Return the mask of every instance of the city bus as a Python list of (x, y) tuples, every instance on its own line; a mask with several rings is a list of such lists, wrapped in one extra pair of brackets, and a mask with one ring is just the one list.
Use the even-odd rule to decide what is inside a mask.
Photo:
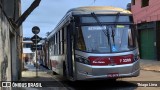
[(51, 32), (47, 38), (48, 48), (48, 61), (49, 59), (51, 69), (56, 73), (63, 76), (72, 81), (81, 80), (105, 79), (114, 79), (128, 77), (134, 77), (138, 76), (140, 71), (139, 60), (139, 55), (137, 46), (136, 31), (134, 26), (132, 13), (129, 11), (121, 8), (106, 6), (88, 6), (84, 7), (81, 7), (70, 9), (61, 20), (55, 28)]

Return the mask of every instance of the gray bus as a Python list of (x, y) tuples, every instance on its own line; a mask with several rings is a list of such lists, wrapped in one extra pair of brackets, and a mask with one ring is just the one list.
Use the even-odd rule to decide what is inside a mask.
[(139, 55), (136, 42), (136, 31), (134, 27), (133, 18), (131, 12), (120, 8), (115, 7), (101, 6), (90, 6), (88, 7), (82, 7), (74, 8), (68, 11), (55, 28), (50, 34), (47, 38), (48, 50), (48, 62), (50, 62), (49, 68), (53, 70), (54, 72), (59, 74), (63, 76), (72, 81), (78, 80), (99, 79), (114, 79), (126, 77), (134, 77), (138, 76), (140, 71), (139, 60)]

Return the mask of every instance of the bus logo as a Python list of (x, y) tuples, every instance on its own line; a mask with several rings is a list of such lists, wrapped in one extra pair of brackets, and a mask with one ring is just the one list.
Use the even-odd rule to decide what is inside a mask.
[(112, 65), (112, 66), (116, 65), (114, 60), (113, 59), (109, 57), (108, 59), (110, 62), (109, 66), (110, 65)]

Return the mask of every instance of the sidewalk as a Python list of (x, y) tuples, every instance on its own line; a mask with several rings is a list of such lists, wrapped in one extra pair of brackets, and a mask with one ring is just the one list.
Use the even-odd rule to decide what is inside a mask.
[[(35, 68), (33, 64), (29, 64), (25, 66), (25, 71), (22, 71), (22, 77), (20, 81), (25, 82), (37, 83), (35, 82), (40, 83), (42, 83), (42, 87), (25, 87), (21, 88), (23, 87), (17, 88), (11, 88), (14, 90), (66, 90), (68, 89), (64, 87), (63, 84), (62, 84), (57, 81), (56, 80), (51, 74), (47, 74), (52, 72), (52, 71), (47, 69), (42, 66), (41, 65), (39, 70), (38, 68), (38, 77), (36, 77), (36, 66)], [(52, 84), (48, 87), (43, 87), (44, 83), (45, 85)]]
[(50, 72), (52, 71), (45, 68), (42, 66), (40, 66), (40, 69), (37, 69), (38, 75), (36, 78), (36, 66), (35, 68), (33, 64), (29, 64), (23, 67), (26, 69), (23, 71), (22, 72), (22, 76), (21, 81), (52, 81), (54, 80), (50, 78), (52, 78), (52, 76), (46, 73)]
[(152, 60), (146, 60), (142, 59), (141, 58), (140, 63), (141, 70), (145, 70), (154, 71), (160, 72), (160, 61)]

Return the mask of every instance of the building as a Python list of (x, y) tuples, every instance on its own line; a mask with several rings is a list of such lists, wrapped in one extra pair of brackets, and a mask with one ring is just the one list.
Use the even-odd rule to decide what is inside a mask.
[[(22, 53), (22, 43), (21, 45), (22, 37), (22, 30), (20, 26), (20, 28), (16, 28), (15, 23), (16, 20), (20, 17), (21, 13), (21, 4), (20, 0), (0, 0), (0, 81), (16, 81), (20, 79), (21, 77), (21, 68), (18, 67), (21, 67), (21, 62), (22, 56), (21, 51)], [(12, 88), (0, 88), (0, 89), (5, 90), (9, 90)]]
[[(27, 10), (21, 15), (21, 0), (0, 0), (0, 81), (16, 81), (20, 79), (21, 78), (21, 74), (22, 68), (21, 68), (23, 64), (22, 63), (22, 55), (23, 51), (22, 47), (23, 35), (22, 28), (21, 26), (24, 21), (28, 16), (39, 4), (41, 0), (35, 0)], [(0, 90), (9, 90), (12, 88), (6, 88), (0, 87)]]
[[(22, 53), (23, 60), (22, 61), (25, 65), (25, 60), (27, 56), (28, 60), (28, 64), (29, 62), (30, 64), (35, 63), (36, 57), (36, 53), (35, 49), (33, 50), (31, 50), (32, 45), (34, 44), (32, 40), (31, 42), (31, 38), (24, 37), (23, 40), (22, 44), (23, 46), (23, 55)], [(37, 61), (38, 59), (41, 63), (44, 62), (45, 59), (43, 58), (45, 58), (43, 50), (41, 50), (37, 49)], [(40, 41), (37, 45), (39, 45), (43, 46), (42, 43), (43, 43), (44, 45), (45, 41), (44, 39)], [(43, 48), (42, 46), (41, 49)]]
[[(22, 44), (23, 46), (23, 50), (22, 59), (23, 57), (22, 61), (24, 65), (25, 61), (28, 61), (28, 63), (31, 63), (33, 59), (34, 55), (34, 53), (31, 49), (31, 45), (34, 43), (29, 39), (31, 38), (25, 38), (24, 36)], [(26, 60), (27, 59), (29, 60)]]
[(138, 38), (139, 46), (140, 56), (142, 59), (155, 60), (160, 60), (160, 4), (160, 0), (132, 0), (131, 6), (131, 10), (133, 14), (135, 24), (136, 24), (138, 32)]
[(17, 20), (19, 17), (21, 13), (20, 4), (20, 0), (0, 0), (0, 34), (0, 81), (12, 81), (19, 80), (21, 76), (21, 68), (19, 68), (21, 65), (21, 58), (22, 47), (21, 49), (22, 29), (20, 28), (15, 28), (13, 21)]

